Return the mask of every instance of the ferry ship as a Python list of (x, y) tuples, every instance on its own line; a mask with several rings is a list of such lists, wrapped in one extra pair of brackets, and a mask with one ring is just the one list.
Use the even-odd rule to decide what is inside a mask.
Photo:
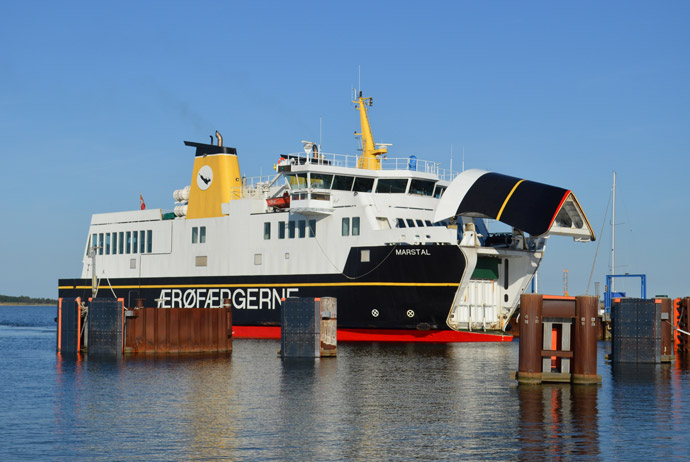
[[(275, 155), (274, 176), (247, 179), (240, 172), (238, 150), (224, 145), (219, 132), (210, 144), (185, 141), (195, 152), (191, 184), (172, 193), (176, 204), (173, 212), (142, 207), (138, 210), (93, 215), (84, 248), (81, 278), (59, 280), (59, 297), (89, 297), (94, 295), (123, 298), (127, 307), (142, 306), (164, 308), (221, 307), (226, 299), (231, 300), (234, 338), (280, 338), (280, 310), (286, 297), (337, 297), (338, 338), (342, 341), (511, 341), (509, 321), (540, 264), (549, 235), (564, 235), (583, 242), (594, 240), (594, 232), (571, 190), (477, 169), (456, 173), (414, 156), (394, 158), (388, 154), (388, 145), (374, 143), (367, 111), (374, 101), (359, 94), (353, 101), (361, 119), (361, 154), (355, 156), (321, 153), (318, 144), (303, 141), (305, 152)], [(486, 219), (503, 222), (511, 232), (489, 233)]]

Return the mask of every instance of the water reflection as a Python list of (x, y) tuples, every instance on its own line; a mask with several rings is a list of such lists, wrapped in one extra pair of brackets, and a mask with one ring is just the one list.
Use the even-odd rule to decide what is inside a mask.
[(518, 390), (520, 417), (519, 421), (520, 431), (521, 460), (531, 460), (545, 456), (557, 460), (575, 455), (597, 458), (600, 453), (597, 409), (598, 385), (543, 384), (541, 385), (519, 385)]

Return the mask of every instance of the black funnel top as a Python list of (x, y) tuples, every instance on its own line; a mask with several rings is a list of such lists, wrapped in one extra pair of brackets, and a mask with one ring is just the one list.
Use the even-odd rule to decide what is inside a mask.
[(195, 156), (200, 156), (223, 153), (224, 154), (230, 154), (237, 155), (236, 148), (223, 146), (219, 146), (211, 144), (199, 143), (188, 141), (183, 141), (186, 146), (196, 147), (196, 152)]

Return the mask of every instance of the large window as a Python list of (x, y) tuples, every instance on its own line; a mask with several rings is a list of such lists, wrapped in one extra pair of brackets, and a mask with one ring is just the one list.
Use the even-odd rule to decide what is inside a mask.
[(110, 254), (111, 244), (111, 235), (110, 233), (106, 233), (105, 236), (105, 254), (108, 255)]
[(124, 232), (119, 232), (119, 237), (118, 241), (119, 247), (118, 253), (120, 254), (124, 254)]
[(147, 237), (146, 242), (147, 246), (146, 249), (147, 253), (152, 253), (152, 230), (148, 230), (146, 231)]
[(371, 192), (373, 188), (374, 178), (367, 178), (357, 177), (354, 182), (353, 191), (362, 192)]
[(407, 185), (408, 179), (399, 179), (381, 178), (378, 180), (376, 192), (381, 193), (405, 193)]
[(201, 226), (199, 232), (199, 242), (201, 243), (205, 243), (206, 241), (206, 228), (205, 226)]
[(350, 176), (344, 176), (336, 175), (333, 180), (332, 189), (337, 190), (341, 190), (350, 191), (352, 188), (354, 177)]
[(99, 249), (98, 255), (103, 255), (104, 249), (103, 250), (104, 244), (104, 237), (103, 233), (99, 233), (99, 241), (98, 245)]
[(271, 236), (271, 223), (269, 222), (265, 222), (264, 225), (264, 240), (270, 240)]
[(409, 193), (427, 196), (431, 196), (433, 192), (435, 183), (432, 181), (416, 179), (412, 179), (411, 181)]
[(141, 230), (139, 233), (140, 241), (140, 245), (139, 252), (141, 253), (145, 253), (145, 231)]
[(307, 173), (298, 173), (294, 174), (285, 175), (287, 182), (291, 189), (299, 189), (307, 187)]
[(135, 254), (137, 253), (138, 249), (138, 234), (140, 234), (136, 231), (133, 231), (132, 234), (132, 253)]
[(311, 238), (316, 237), (316, 220), (309, 220), (309, 237)]
[(333, 175), (314, 173), (310, 173), (311, 183), (311, 187), (315, 189), (330, 189), (333, 178)]
[(295, 226), (296, 222), (294, 221), (289, 221), (288, 224), (288, 236), (290, 239), (294, 239), (295, 237)]
[(282, 221), (278, 223), (279, 227), (278, 233), (279, 231), (278, 238), (281, 239), (285, 239), (285, 234), (286, 226), (285, 222), (282, 222)]
[(132, 232), (128, 231), (126, 233), (126, 254), (130, 254), (131, 252), (131, 233)]

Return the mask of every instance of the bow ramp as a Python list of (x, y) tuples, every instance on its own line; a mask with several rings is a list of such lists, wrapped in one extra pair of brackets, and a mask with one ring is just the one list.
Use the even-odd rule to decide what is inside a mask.
[(589, 222), (574, 194), (569, 190), (553, 186), (482, 170), (472, 169), (462, 173), (453, 180), (443, 195), (435, 212), (434, 220), (438, 221), (457, 216), (468, 216), (495, 219), (533, 236), (563, 235), (570, 236), (575, 240), (585, 242), (595, 240), (595, 235)]

